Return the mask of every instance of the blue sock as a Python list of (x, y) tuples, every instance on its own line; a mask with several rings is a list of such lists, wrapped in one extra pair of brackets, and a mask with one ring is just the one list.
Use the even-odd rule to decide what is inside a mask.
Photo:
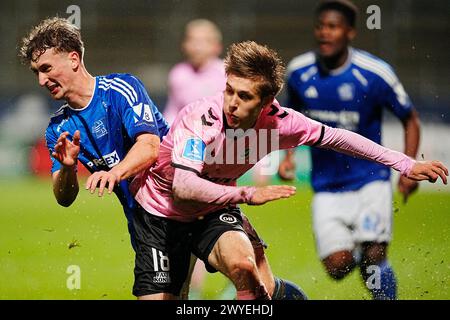
[(272, 295), (272, 300), (308, 300), (307, 295), (302, 291), (303, 290), (292, 282), (275, 277), (275, 286), (274, 291)]
[[(372, 283), (367, 283), (367, 287), (372, 294), (374, 300), (395, 300), (397, 297), (397, 285), (395, 275), (393, 270), (388, 261), (386, 259), (378, 265), (378, 271), (372, 275), (379, 275), (379, 281), (375, 281)], [(369, 271), (369, 282), (371, 276)], [(373, 287), (371, 289), (371, 284)], [(376, 284), (375, 286), (372, 285)]]

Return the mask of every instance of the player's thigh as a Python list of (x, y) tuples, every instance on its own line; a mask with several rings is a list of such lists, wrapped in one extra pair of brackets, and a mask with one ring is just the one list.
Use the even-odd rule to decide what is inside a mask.
[(247, 235), (241, 231), (231, 230), (221, 234), (221, 235), (216, 242), (208, 257), (208, 263), (217, 270), (229, 276), (233, 271), (245, 266), (255, 270), (256, 266), (253, 249)]
[(359, 209), (359, 203), (357, 195), (353, 192), (334, 193), (326, 192), (315, 193), (312, 204), (313, 218), (313, 227), (317, 250), (319, 256), (322, 260), (336, 252), (345, 251), (352, 251), (355, 246), (352, 231), (352, 221)]
[(136, 238), (135, 279), (133, 290), (133, 294), (140, 297), (157, 294), (171, 294), (179, 297), (181, 288), (187, 277), (189, 267), (191, 238), (190, 231), (190, 224), (186, 223), (182, 223), (152, 215), (141, 208), (135, 212), (134, 219), (135, 234)]
[(361, 196), (362, 205), (357, 217), (354, 228), (354, 238), (356, 242), (361, 243), (369, 242), (380, 243), (389, 243), (392, 235), (392, 187), (389, 181), (377, 181), (368, 184), (361, 189)]
[[(235, 240), (241, 242), (243, 237), (245, 244), (245, 250), (250, 250), (253, 256), (253, 250), (249, 239), (244, 230), (242, 218), (241, 214), (238, 208), (226, 208), (216, 212), (210, 213), (204, 217), (204, 219), (198, 221), (195, 230), (193, 242), (193, 253), (205, 263), (206, 270), (211, 273), (218, 272), (217, 266), (210, 264), (208, 260), (213, 249), (221, 236), (229, 232), (233, 232), (233, 236)], [(230, 243), (225, 249), (236, 247), (236, 250), (240, 245), (236, 243)], [(239, 235), (234, 234), (239, 232)], [(220, 252), (216, 250), (215, 253)]]

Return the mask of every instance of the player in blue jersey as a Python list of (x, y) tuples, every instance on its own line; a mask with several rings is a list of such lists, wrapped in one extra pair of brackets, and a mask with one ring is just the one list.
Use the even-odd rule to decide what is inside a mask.
[[(52, 165), (53, 190), (58, 203), (66, 207), (71, 205), (76, 198), (79, 190), (77, 175), (77, 164), (79, 160), (92, 174), (87, 180), (86, 187), (93, 194), (98, 187), (98, 195), (102, 196), (105, 191), (116, 193), (124, 209), (127, 218), (132, 244), (135, 249), (134, 239), (133, 214), (137, 204), (129, 190), (129, 179), (149, 167), (154, 163), (159, 153), (159, 143), (168, 131), (168, 125), (149, 97), (142, 83), (132, 75), (124, 74), (115, 74), (94, 77), (89, 74), (83, 63), (84, 47), (79, 30), (65, 19), (52, 18), (43, 21), (30, 32), (23, 40), (19, 55), (25, 64), (30, 64), (32, 70), (36, 75), (40, 85), (49, 91), (53, 99), (67, 101), (52, 117), (46, 132), (47, 145), (51, 153)], [(304, 293), (294, 284), (276, 277), (271, 287), (271, 294), (274, 299), (306, 299)], [(264, 263), (264, 274), (269, 278), (273, 278), (270, 267)], [(249, 223), (246, 230), (254, 228)], [(188, 295), (185, 288), (183, 296)], [(260, 257), (265, 258), (263, 252)]]
[(136, 203), (129, 190), (129, 179), (148, 167), (155, 161), (159, 153), (159, 143), (168, 130), (168, 125), (148, 95), (141, 81), (129, 74), (114, 74), (94, 77), (89, 74), (83, 63), (84, 47), (79, 30), (65, 19), (53, 18), (42, 21), (23, 40), (20, 56), (24, 62), (30, 65), (41, 86), (48, 90), (53, 99), (67, 101), (52, 117), (45, 134), (47, 145), (51, 153), (53, 189), (57, 202), (64, 207), (70, 206), (76, 198), (79, 190), (77, 174), (77, 162), (81, 162), (92, 174), (87, 180), (86, 187), (93, 194), (98, 187), (98, 195), (102, 196), (105, 191), (116, 194), (124, 209), (133, 246), (133, 235), (132, 216)]
[[(351, 47), (350, 43), (356, 35), (355, 24), (357, 9), (350, 1), (322, 1), (317, 8), (314, 34), (318, 44), (317, 50), (303, 54), (293, 59), (288, 66), (288, 105), (327, 125), (351, 130), (381, 144), (381, 125), (384, 109), (390, 110), (402, 123), (404, 128), (405, 154), (415, 159), (419, 143), (420, 128), (418, 116), (406, 92), (391, 67), (384, 61), (366, 52)], [(313, 223), (318, 253), (328, 273), (335, 279), (341, 279), (358, 266), (374, 299), (396, 299), (396, 278), (387, 258), (387, 250), (392, 230), (392, 195), (389, 168), (375, 163), (327, 150), (312, 147), (312, 186), (315, 192), (313, 203)], [(292, 149), (280, 164), (279, 175), (285, 179), (292, 179), (295, 166)], [(406, 199), (419, 186), (416, 182), (401, 176), (397, 186)], [(380, 285), (373, 285), (371, 275), (379, 275)]]

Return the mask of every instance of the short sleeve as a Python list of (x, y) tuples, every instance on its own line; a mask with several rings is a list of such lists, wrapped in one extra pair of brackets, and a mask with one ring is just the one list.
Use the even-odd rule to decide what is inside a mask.
[(176, 130), (173, 131), (173, 140), (174, 144), (172, 152), (172, 166), (183, 169), (192, 171), (200, 175), (204, 165), (207, 143), (201, 121), (194, 121), (192, 116), (185, 115), (177, 124)]
[(122, 122), (130, 138), (134, 140), (139, 133), (151, 133), (159, 136), (158, 122), (155, 115), (158, 111), (155, 105), (149, 96), (141, 81), (132, 76), (125, 77), (116, 77), (111, 80), (113, 85), (117, 88), (113, 91), (116, 92), (114, 102), (118, 104), (116, 107), (119, 111), (122, 118)]
[(378, 87), (379, 89), (379, 94), (377, 94), (380, 100), (380, 104), (385, 107), (392, 111), (398, 118), (402, 120), (408, 118), (413, 108), (411, 101), (402, 84), (394, 72), (390, 67), (386, 66), (382, 75), (379, 79), (380, 83)]

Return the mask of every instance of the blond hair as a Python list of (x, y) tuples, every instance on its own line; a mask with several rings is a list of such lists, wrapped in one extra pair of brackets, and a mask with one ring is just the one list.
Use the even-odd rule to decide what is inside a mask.
[(233, 44), (229, 48), (225, 60), (225, 67), (227, 75), (232, 74), (236, 76), (261, 82), (257, 88), (262, 99), (270, 96), (274, 97), (279, 93), (283, 86), (284, 80), (285, 67), (283, 62), (276, 52), (265, 45), (261, 45), (253, 41), (247, 41)]

